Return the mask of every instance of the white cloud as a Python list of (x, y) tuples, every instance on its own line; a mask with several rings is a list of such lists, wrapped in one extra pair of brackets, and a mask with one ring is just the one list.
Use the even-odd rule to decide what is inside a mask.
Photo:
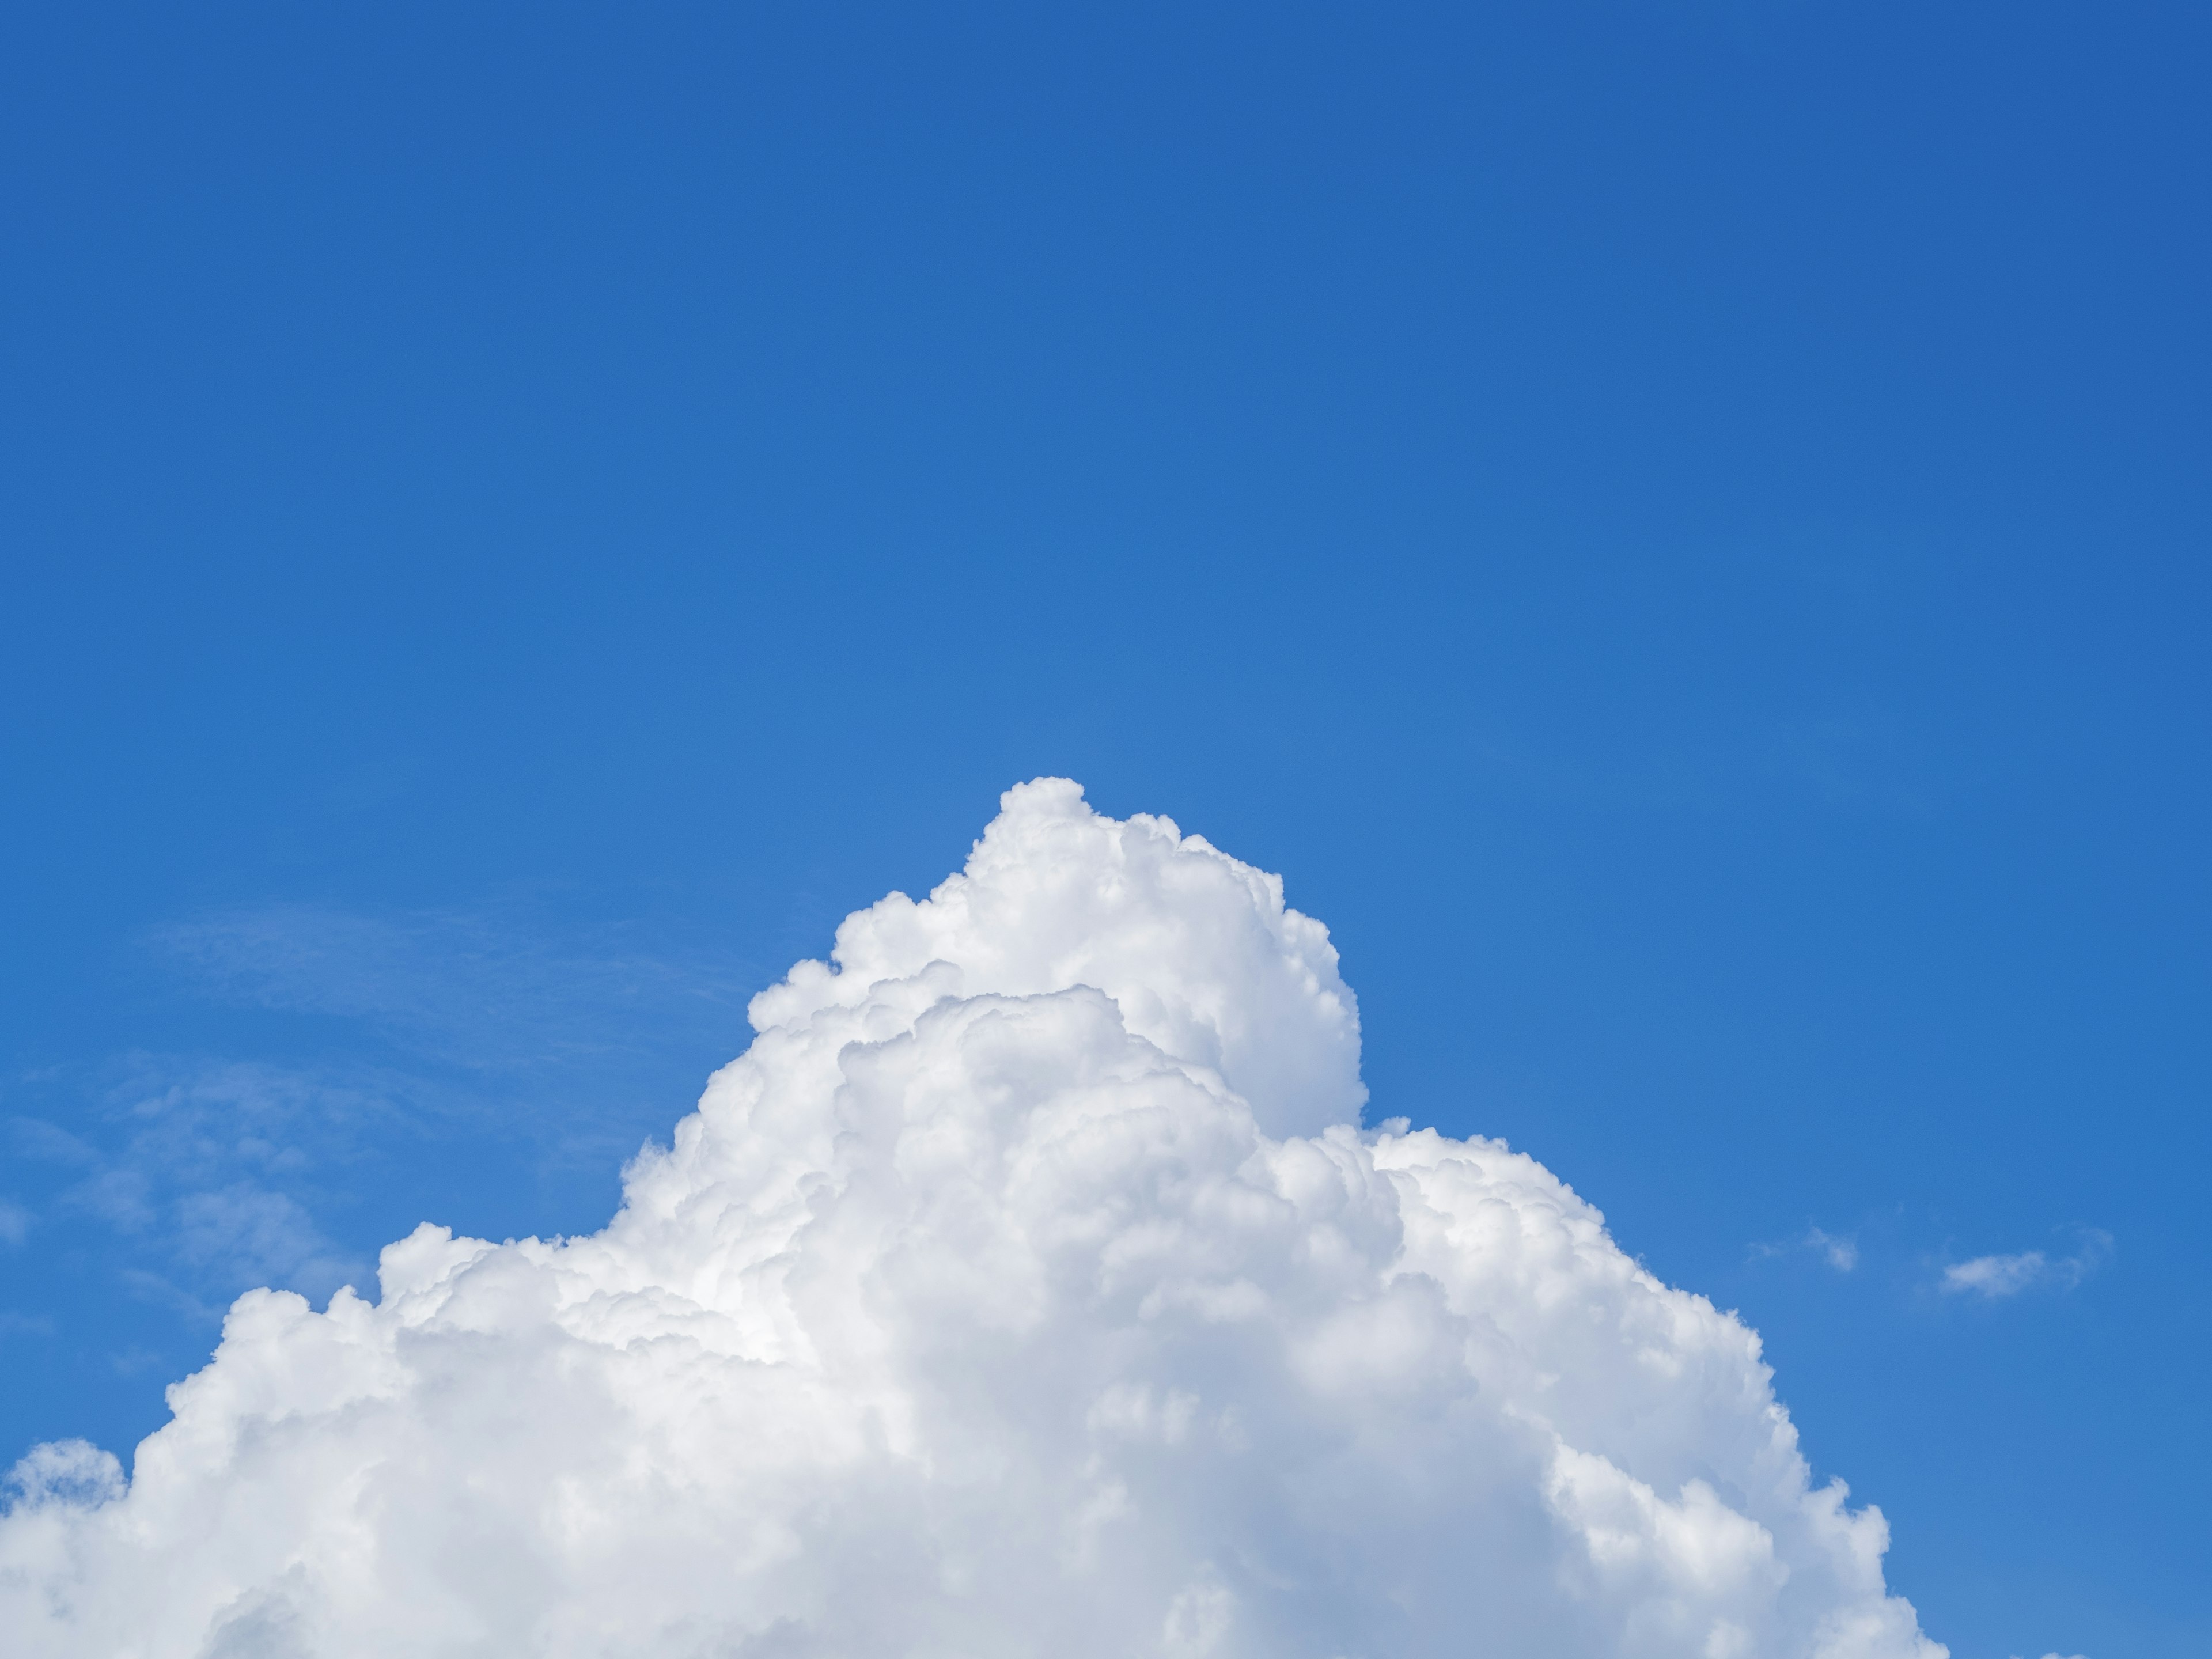
[(55, 1212), (89, 1217), (141, 1242), (143, 1263), (123, 1270), (133, 1288), (189, 1316), (209, 1315), (247, 1285), (274, 1285), (325, 1296), (367, 1267), (346, 1256), (317, 1226), (310, 1206), (333, 1183), (318, 1164), (343, 1164), (372, 1128), (392, 1129), (404, 1116), (386, 1092), (286, 1068), (234, 1062), (182, 1061), (137, 1055), (83, 1126), (92, 1139), (36, 1119), (17, 1118), (9, 1126), (19, 1156), (75, 1171), (76, 1178), (54, 1195)]
[(15, 1490), (21, 1508), (34, 1510), (57, 1501), (69, 1508), (91, 1508), (113, 1500), (122, 1495), (125, 1480), (119, 1462), (112, 1455), (81, 1440), (64, 1440), (36, 1446), (15, 1465), (6, 1483)]
[(667, 1119), (659, 1108), (647, 1115), (629, 1103), (666, 1097), (670, 1079), (690, 1082), (737, 1046), (748, 994), (763, 975), (726, 951), (702, 946), (683, 924), (634, 921), (586, 928), (558, 927), (528, 899), (514, 897), (469, 908), (365, 913), (319, 905), (269, 904), (213, 910), (150, 931), (144, 942), (197, 992), (234, 1005), (301, 1018), (290, 1035), (317, 1054), (316, 1066), (284, 1084), (282, 1067), (180, 1056), (134, 1056), (134, 1081), (150, 1091), (209, 1078), (265, 1073), (264, 1095), (313, 1097), (312, 1111), (293, 1110), (286, 1125), (294, 1141), (340, 1160), (366, 1126), (384, 1131), (377, 1149), (388, 1152), (395, 1125), (426, 1139), (459, 1133), (490, 1134), (521, 1143), (541, 1165), (604, 1173)]
[(1861, 1253), (1855, 1236), (1831, 1234), (1814, 1225), (1799, 1237), (1779, 1243), (1754, 1243), (1750, 1253), (1756, 1257), (1774, 1258), (1804, 1251), (1814, 1255), (1838, 1272), (1850, 1273), (1857, 1267)]
[(32, 1212), (21, 1205), (8, 1200), (0, 1200), (0, 1244), (20, 1245), (28, 1235), (33, 1221)]
[(1854, 1237), (1832, 1235), (1817, 1227), (1808, 1229), (1805, 1242), (1808, 1248), (1814, 1251), (1831, 1267), (1839, 1272), (1849, 1273), (1856, 1267), (1859, 1258), (1859, 1248)]
[(2053, 1258), (2040, 1251), (1980, 1256), (1945, 1267), (1939, 1285), (1945, 1293), (1974, 1295), (1994, 1301), (2039, 1288), (2065, 1290), (2074, 1288), (2110, 1258), (2114, 1244), (2110, 1235), (2099, 1230), (2083, 1229), (2081, 1247), (2072, 1255)]
[(1941, 1283), (1947, 1292), (1972, 1292), (1991, 1299), (2008, 1296), (2047, 1280), (2051, 1266), (2042, 1252), (2033, 1251), (2021, 1254), (1985, 1255), (1947, 1267)]
[(1497, 1142), (1358, 1128), (1358, 1012), (1322, 927), (1283, 906), (1279, 884), (1158, 819), (1097, 817), (1070, 784), (1014, 790), (967, 867), (920, 905), (894, 895), (839, 929), (836, 968), (806, 963), (752, 1005), (757, 1041), (711, 1081), (696, 1112), (628, 1170), (623, 1209), (594, 1237), (493, 1245), (426, 1225), (383, 1253), (379, 1300), (251, 1291), (232, 1309), (215, 1359), (170, 1392), (174, 1420), (138, 1448), (131, 1480), (81, 1443), (34, 1450), (0, 1531), (0, 1622), (20, 1659), (131, 1653), (149, 1659), (412, 1653), (792, 1659), (833, 1655), (1428, 1656), (1484, 1648), (1528, 1655), (1938, 1659), (1906, 1602), (1885, 1594), (1883, 1517), (1810, 1478), (1751, 1330), (1624, 1256), (1594, 1211), (1543, 1168)]
[[(726, 953), (668, 945), (648, 949), (634, 927), (608, 927), (581, 938), (557, 936), (534, 922), (526, 907), (514, 903), (485, 908), (368, 915), (325, 906), (276, 904), (213, 911), (155, 930), (148, 943), (204, 990), (241, 1006), (356, 1020), (399, 1049), (477, 1072), (586, 1066), (675, 1036), (723, 1040), (737, 1024), (744, 969)], [(639, 1030), (633, 1017), (642, 1007), (655, 1012), (649, 1032)]]

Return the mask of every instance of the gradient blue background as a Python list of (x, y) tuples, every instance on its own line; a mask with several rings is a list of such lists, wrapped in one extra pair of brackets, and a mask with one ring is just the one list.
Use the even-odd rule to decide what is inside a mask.
[[(1065, 772), (1109, 811), (1158, 811), (1270, 870), (1333, 929), (1362, 1002), (1373, 1112), (1507, 1137), (1602, 1206), (1626, 1247), (1759, 1326), (1814, 1461), (1892, 1518), (1891, 1580), (1961, 1659), (2212, 1650), (2207, 1516), (2208, 599), (2212, 13), (2199, 5), (1639, 1), (1480, 7), (15, 7), (0, 24), (0, 1463), (40, 1437), (137, 1439), (245, 1284), (336, 1272), (194, 1233), (195, 1194), (276, 1193), (346, 1264), (428, 1217), (490, 1236), (593, 1228), (613, 1206), (618, 1163), (745, 1042), (742, 1004), (856, 906), (954, 869), (1011, 781)], [(1939, 1293), (1942, 1267), (1986, 1252), (2074, 1252), (2091, 1228), (2114, 1249), (2084, 1280), (1985, 1304)], [(1814, 1226), (1858, 1243), (1848, 1274), (1797, 1244)]]

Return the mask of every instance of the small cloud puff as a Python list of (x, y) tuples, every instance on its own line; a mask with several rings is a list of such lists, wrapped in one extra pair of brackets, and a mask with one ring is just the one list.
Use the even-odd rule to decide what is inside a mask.
[(1816, 1487), (1752, 1331), (1704, 1299), (1666, 1286), (1613, 1245), (1597, 1212), (1525, 1155), (1394, 1121), (1361, 1131), (1357, 1008), (1324, 927), (1285, 906), (1280, 884), (1158, 818), (1105, 819), (1067, 781), (1014, 789), (965, 867), (919, 904), (898, 895), (846, 921), (831, 964), (805, 963), (752, 1004), (757, 1040), (711, 1081), (696, 1112), (627, 1170), (622, 1210), (594, 1237), (495, 1244), (427, 1225), (382, 1253), (378, 1300), (255, 1291), (238, 1300), (212, 1362), (169, 1392), (174, 1419), (139, 1446), (127, 1488), (113, 1458), (77, 1442), (37, 1449), (20, 1464), (0, 1534), (0, 1619), (13, 1659), (527, 1654), (547, 1659), (812, 1659), (852, 1654), (1284, 1659), (1498, 1651), (1585, 1659), (1942, 1659), (1882, 1577), (1887, 1524), (1835, 1483)]
[(112, 1454), (78, 1438), (37, 1445), (14, 1466), (6, 1483), (16, 1492), (17, 1508), (85, 1509), (109, 1503), (122, 1496), (125, 1482), (120, 1463)]
[(2008, 1255), (1984, 1255), (1946, 1267), (1940, 1280), (1940, 1289), (1947, 1294), (1974, 1295), (1987, 1300), (2001, 1300), (2034, 1289), (2071, 1290), (2108, 1261), (2114, 1249), (2111, 1234), (2093, 1228), (2082, 1231), (2081, 1247), (2071, 1255), (2054, 1258), (2039, 1250)]
[(1859, 1248), (1854, 1237), (1832, 1235), (1817, 1227), (1808, 1230), (1805, 1242), (1808, 1247), (1818, 1253), (1827, 1264), (1839, 1272), (1849, 1273), (1856, 1267), (1859, 1259)]

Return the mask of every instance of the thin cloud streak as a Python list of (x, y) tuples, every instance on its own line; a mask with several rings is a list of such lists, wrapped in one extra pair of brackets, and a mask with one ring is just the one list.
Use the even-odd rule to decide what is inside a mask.
[(1990, 1301), (2006, 1299), (2035, 1289), (2069, 1291), (2077, 1286), (2110, 1259), (2115, 1248), (2112, 1234), (2097, 1229), (2083, 1229), (2081, 1247), (2072, 1255), (2054, 1258), (2039, 1250), (1984, 1255), (1946, 1267), (1938, 1286), (1947, 1295), (1973, 1295)]
[(666, 1038), (671, 1027), (696, 1027), (720, 1042), (744, 1032), (744, 1006), (762, 977), (726, 952), (641, 950), (628, 927), (560, 936), (510, 909), (428, 910), (377, 915), (311, 904), (273, 904), (214, 912), (154, 930), (149, 944), (202, 992), (237, 1006), (355, 1021), (399, 1049), (473, 1072), (527, 1069), (639, 1054)]
[(362, 1079), (251, 1063), (134, 1055), (105, 1088), (97, 1091), (75, 1131), (41, 1117), (19, 1116), (6, 1125), (15, 1153), (27, 1165), (45, 1164), (60, 1177), (47, 1207), (56, 1218), (90, 1221), (126, 1241), (141, 1261), (121, 1271), (134, 1291), (203, 1322), (241, 1289), (268, 1283), (325, 1297), (340, 1283), (365, 1277), (369, 1263), (333, 1243), (313, 1212), (340, 1189), (368, 1146), (405, 1124), (393, 1091), (364, 1087)]
[(1860, 1249), (1855, 1236), (1832, 1234), (1817, 1226), (1811, 1226), (1799, 1237), (1778, 1243), (1759, 1243), (1750, 1247), (1753, 1256), (1769, 1259), (1802, 1253), (1812, 1253), (1837, 1272), (1847, 1273), (1855, 1270), (1860, 1261)]
[(617, 1165), (665, 1119), (663, 1067), (694, 1063), (701, 1074), (735, 1047), (752, 980), (728, 952), (648, 946), (635, 927), (557, 930), (514, 905), (372, 915), (328, 906), (274, 903), (210, 912), (153, 930), (145, 945), (196, 997), (300, 1021), (252, 1027), (265, 1057), (134, 1052), (91, 1066), (52, 1066), (11, 1079), (0, 1138), (34, 1189), (0, 1195), (0, 1249), (21, 1243), (35, 1224), (95, 1224), (124, 1252), (117, 1273), (133, 1295), (205, 1324), (240, 1291), (266, 1284), (322, 1298), (343, 1282), (368, 1283), (368, 1256), (333, 1237), (340, 1217), (365, 1188), (406, 1179), (395, 1155), (417, 1160), (458, 1144), (507, 1146), (547, 1170)]

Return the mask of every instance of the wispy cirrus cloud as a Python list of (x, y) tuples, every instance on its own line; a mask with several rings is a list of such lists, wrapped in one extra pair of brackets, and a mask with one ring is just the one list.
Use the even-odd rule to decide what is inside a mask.
[(1812, 1250), (1831, 1267), (1839, 1272), (1849, 1273), (1856, 1268), (1859, 1261), (1859, 1248), (1855, 1237), (1829, 1234), (1817, 1226), (1808, 1230), (1804, 1240), (1805, 1247)]
[(1860, 1249), (1856, 1235), (1836, 1235), (1816, 1226), (1809, 1226), (1802, 1235), (1778, 1243), (1758, 1243), (1750, 1247), (1753, 1256), (1770, 1258), (1809, 1252), (1837, 1272), (1849, 1273), (1859, 1265)]
[(2075, 1288), (2111, 1259), (2115, 1249), (2112, 1235), (2097, 1228), (2081, 1229), (2079, 1247), (2070, 1255), (2055, 1256), (2040, 1250), (1982, 1255), (1945, 1267), (1938, 1285), (1945, 1294), (1973, 1296), (1993, 1302), (2037, 1290), (2066, 1291)]
[(313, 1210), (341, 1185), (367, 1134), (392, 1124), (405, 1098), (402, 1091), (364, 1086), (363, 1079), (258, 1063), (139, 1054), (116, 1064), (75, 1109), (70, 1127), (46, 1116), (19, 1115), (6, 1122), (7, 1141), (23, 1166), (45, 1165), (58, 1178), (46, 1209), (64, 1222), (89, 1220), (137, 1244), (145, 1265), (125, 1269), (125, 1280), (140, 1294), (201, 1316), (241, 1289), (264, 1283), (321, 1295), (365, 1273), (365, 1264), (336, 1246), (313, 1218)]
[(540, 1168), (598, 1167), (626, 1156), (665, 1119), (670, 1091), (691, 1085), (739, 1045), (752, 979), (739, 959), (622, 926), (562, 927), (524, 904), (372, 914), (298, 902), (234, 907), (173, 921), (143, 936), (149, 951), (191, 995), (252, 1012), (231, 1034), (258, 1047), (258, 1056), (136, 1052), (94, 1063), (22, 1072), (8, 1080), (0, 1139), (36, 1190), (0, 1198), (0, 1249), (21, 1240), (35, 1224), (97, 1225), (122, 1251), (118, 1273), (134, 1295), (204, 1321), (242, 1290), (264, 1284), (319, 1297), (368, 1273), (366, 1253), (338, 1240), (364, 1183), (402, 1189), (455, 1147), (510, 1146)]
[(477, 1073), (573, 1064), (633, 1053), (675, 1026), (708, 1029), (725, 1042), (744, 1033), (744, 1006), (757, 982), (745, 963), (723, 951), (644, 945), (632, 929), (618, 926), (564, 933), (536, 923), (514, 908), (369, 914), (313, 904), (272, 904), (210, 912), (153, 930), (150, 945), (204, 992), (235, 1004), (275, 1011), (331, 1016), (361, 1024), (402, 1050)]
[(687, 1091), (750, 1036), (744, 1008), (767, 975), (738, 955), (637, 924), (562, 925), (521, 902), (479, 908), (368, 913), (317, 904), (267, 904), (206, 912), (153, 931), (149, 945), (198, 994), (242, 1008), (311, 1018), (319, 1072), (351, 1065), (365, 1092), (404, 1102), (416, 1126), (434, 1132), (437, 1122), (494, 1124), (560, 1164), (594, 1167), (626, 1154), (665, 1119), (666, 1099)]

